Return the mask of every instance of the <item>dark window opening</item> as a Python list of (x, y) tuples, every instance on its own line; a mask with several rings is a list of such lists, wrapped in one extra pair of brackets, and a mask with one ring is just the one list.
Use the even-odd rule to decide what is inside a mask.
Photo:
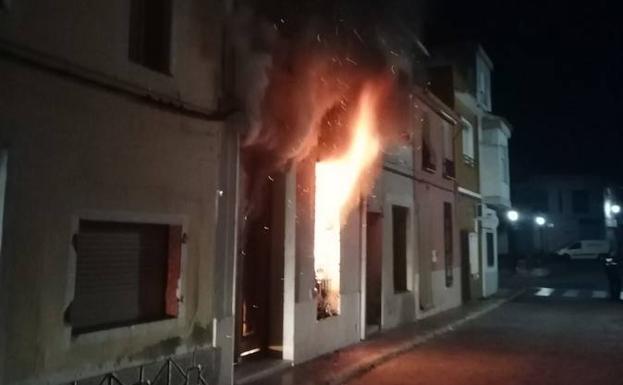
[(487, 263), (488, 267), (494, 267), (495, 265), (494, 234), (491, 232), (487, 232), (486, 235), (487, 258)]
[(422, 121), (422, 165), (423, 169), (430, 172), (434, 172), (436, 169), (436, 162), (435, 155), (434, 151), (432, 147), (432, 142), (430, 122), (427, 114), (424, 114)]
[(574, 190), (572, 193), (572, 209), (574, 213), (588, 213), (590, 204), (589, 194), (589, 190)]
[(444, 228), (444, 240), (445, 262), (445, 273), (446, 287), (451, 287), (453, 283), (453, 251), (454, 253), (453, 244), (453, 226), (452, 205), (448, 202), (444, 202), (443, 208)]
[(180, 269), (182, 234), (181, 227), (158, 224), (126, 223), (81, 220), (79, 230), (74, 239), (74, 245), (77, 255), (74, 299), (66, 315), (72, 327), (72, 334), (78, 334), (176, 317), (178, 312), (177, 293)]
[(545, 213), (549, 212), (549, 198), (548, 191), (544, 190), (536, 189), (532, 189), (534, 190), (527, 191), (527, 200), (528, 206), (532, 208), (535, 212)]
[(171, 0), (131, 0), (131, 7), (130, 30), (130, 47), (129, 56), (131, 60), (150, 69), (164, 73), (170, 73), (171, 26), (172, 14), (172, 7)]
[(443, 126), (443, 144), (444, 148), (443, 177), (450, 179), (454, 179), (455, 177), (454, 148), (453, 142), (454, 140), (454, 134), (453, 136), (454, 127), (447, 122), (444, 121)]
[(399, 206), (392, 206), (392, 222), (393, 244), (393, 261), (394, 291), (397, 292), (401, 292), (408, 291), (407, 282), (407, 234), (408, 208)]

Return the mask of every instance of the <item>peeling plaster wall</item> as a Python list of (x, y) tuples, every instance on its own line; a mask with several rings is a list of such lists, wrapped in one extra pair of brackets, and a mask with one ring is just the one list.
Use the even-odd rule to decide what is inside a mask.
[[(177, 114), (6, 61), (0, 60), (1, 83), (0, 96), (0, 143), (6, 143), (10, 156), (7, 190), (6, 230), (3, 248), (2, 293), (6, 294), (3, 314), (7, 326), (3, 384), (59, 383), (161, 359), (165, 356), (210, 347), (212, 342), (212, 322), (216, 308), (224, 293), (214, 285), (214, 278), (225, 267), (217, 259), (214, 251), (218, 171), (224, 123), (209, 123)], [(184, 297), (179, 318), (81, 335), (75, 339), (63, 318), (63, 313), (70, 301), (73, 288), (71, 249), (72, 225), (85, 212), (106, 217), (180, 221), (184, 226), (189, 238), (183, 253), (182, 292)]]

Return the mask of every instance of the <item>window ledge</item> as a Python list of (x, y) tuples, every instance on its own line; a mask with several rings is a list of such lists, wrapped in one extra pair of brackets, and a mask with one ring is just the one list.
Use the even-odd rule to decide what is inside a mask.
[[(177, 334), (177, 330), (181, 324), (182, 318), (170, 318), (161, 320), (103, 330), (100, 330), (77, 335), (71, 336), (72, 345), (84, 345), (99, 344), (113, 340), (126, 340), (132, 337), (139, 336), (151, 336), (161, 338), (165, 336)], [(68, 328), (69, 333), (71, 333), (71, 328)]]

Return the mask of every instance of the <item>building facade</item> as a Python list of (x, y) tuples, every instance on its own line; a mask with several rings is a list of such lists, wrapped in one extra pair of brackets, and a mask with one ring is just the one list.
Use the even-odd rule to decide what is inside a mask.
[[(429, 69), (432, 91), (460, 115), (463, 129), (456, 146), (457, 156), (463, 160), (457, 169), (457, 177), (459, 196), (459, 211), (462, 225), (461, 229), (462, 259), (470, 265), (464, 264), (463, 274), (464, 280), (464, 300), (490, 296), (498, 290), (498, 256), (500, 252), (499, 238), (506, 239), (506, 232), (501, 230), (499, 217), (510, 207), (510, 178), (508, 160), (508, 140), (510, 136), (510, 127), (504, 120), (491, 114), (492, 108), (491, 82), (493, 67), (493, 63), (480, 45), (469, 43), (437, 48)], [(502, 241), (503, 251), (507, 242)]]
[[(597, 240), (606, 239), (605, 226), (605, 201), (604, 194), (605, 182), (599, 178), (581, 175), (541, 175), (516, 183), (513, 192), (513, 201), (515, 206), (520, 214), (520, 219), (511, 232), (511, 252), (521, 256), (526, 256), (543, 253), (549, 253), (569, 244), (582, 240)], [(536, 215), (543, 216), (547, 222), (544, 226), (537, 226), (533, 220)]]
[(70, 5), (32, 1), (3, 2), (0, 8), (0, 140), (4, 217), (0, 261), (0, 382), (4, 384), (93, 383), (113, 374), (124, 384), (160, 380), (171, 366), (173, 379), (199, 375), (211, 383), (231, 383), (231, 327), (233, 320), (229, 277), (233, 276), (232, 226), (226, 223), (235, 189), (232, 166), (236, 164), (236, 135), (228, 126), (221, 102), (224, 98), (222, 53), (223, 19), (227, 11), (225, 3), (133, 0)]

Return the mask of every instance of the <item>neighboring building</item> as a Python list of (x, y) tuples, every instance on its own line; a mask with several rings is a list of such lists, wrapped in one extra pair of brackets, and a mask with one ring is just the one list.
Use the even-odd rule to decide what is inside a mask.
[(510, 189), (508, 158), (508, 139), (510, 135), (510, 127), (503, 119), (492, 115), (491, 76), (493, 65), (483, 48), (476, 44), (466, 43), (456, 45), (436, 48), (429, 70), (431, 82), (430, 86), (433, 92), (460, 115), (463, 129), (461, 135), (455, 142), (456, 156), (462, 160), (457, 167), (457, 178), (459, 197), (458, 201), (461, 235), (464, 286), (463, 284), (464, 301), (489, 296), (496, 292), (498, 287), (498, 213), (504, 212), (510, 205), (509, 193)]
[(389, 329), (461, 305), (461, 283), (455, 196), (453, 138), (456, 134), (457, 120), (453, 112), (432, 95), (417, 89), (414, 93), (414, 123), (411, 140), (388, 150), (385, 157), (383, 171), (367, 203), (366, 250), (366, 322), (368, 333), (381, 329)]
[(144, 0), (58, 3), (27, 0), (0, 4), (0, 202), (5, 204), (0, 260), (0, 384), (26, 384), (97, 383), (112, 371), (125, 384), (153, 381), (159, 369), (163, 381), (170, 358), (180, 366), (172, 366), (174, 382), (186, 374), (203, 376), (211, 385), (232, 383), (231, 294), (234, 253), (230, 243), (234, 227), (226, 224), (236, 187), (230, 183), (235, 164), (235, 131), (227, 129), (220, 103), (224, 93), (220, 80), (224, 66), (221, 53), (225, 3), (213, 1)]
[[(524, 181), (515, 183), (513, 190), (513, 199), (514, 205), (520, 214), (520, 220), (511, 234), (511, 252), (520, 255), (529, 255), (543, 252), (548, 253), (568, 244), (581, 240), (594, 240), (606, 238), (605, 229), (604, 194), (605, 182), (599, 178), (582, 175), (538, 175)], [(537, 215), (542, 215), (546, 220), (546, 225), (542, 227), (536, 226), (533, 218)]]
[[(488, 208), (494, 210), (499, 220), (497, 228), (495, 244), (496, 250), (492, 254), (498, 257), (495, 263), (499, 265), (500, 261), (508, 257), (508, 238), (509, 224), (506, 220), (506, 214), (511, 209), (510, 184), (509, 145), (512, 129), (509, 123), (503, 118), (492, 114), (488, 114), (482, 117), (482, 136), (480, 140), (480, 172), (481, 192), (484, 202)], [(497, 282), (491, 283), (489, 291), (496, 291), (492, 288), (497, 287)], [(488, 281), (492, 282), (497, 279), (497, 274), (490, 273), (492, 278)], [(490, 264), (492, 257), (490, 253), (487, 257)], [(492, 248), (487, 246), (488, 251)]]
[(419, 250), (418, 280), (419, 284), (419, 307), (421, 317), (428, 316), (461, 304), (461, 265), (459, 236), (457, 215), (456, 172), (456, 157), (454, 145), (454, 139), (459, 132), (459, 119), (451, 109), (429, 92), (415, 93), (416, 112), (415, 118), (421, 120), (421, 129), (416, 130), (415, 173), (415, 198), (417, 214)]

